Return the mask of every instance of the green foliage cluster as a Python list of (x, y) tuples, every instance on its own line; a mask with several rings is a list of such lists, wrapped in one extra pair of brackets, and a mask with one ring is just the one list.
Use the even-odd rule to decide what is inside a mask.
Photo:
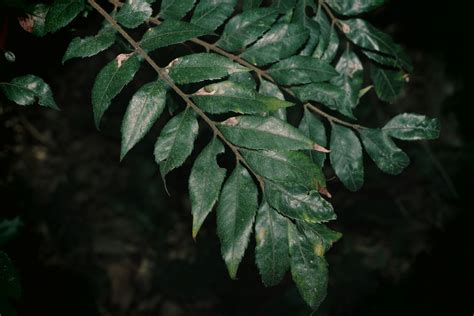
[[(323, 170), (324, 166), (331, 167), (339, 180), (351, 191), (358, 191), (364, 183), (364, 149), (381, 171), (390, 174), (398, 174), (409, 165), (409, 158), (395, 143), (393, 139), (407, 140), (434, 139), (439, 135), (439, 123), (422, 115), (404, 113), (395, 117), (381, 128), (370, 128), (357, 124), (354, 112), (361, 98), (372, 88), (381, 100), (393, 103), (400, 94), (413, 68), (408, 56), (390, 37), (360, 17), (384, 4), (384, 0), (276, 0), (265, 6), (254, 0), (163, 0), (156, 3), (152, 0), (109, 1), (114, 7), (110, 13), (94, 0), (59, 0), (50, 5), (38, 4), (28, 8), (29, 14), (22, 24), (25, 29), (39, 36), (54, 32), (67, 25), (85, 10), (91, 10), (104, 17), (104, 24), (97, 34), (71, 40), (62, 61), (93, 56), (109, 48), (122, 37), (130, 47), (102, 68), (96, 78), (92, 91), (92, 107), (97, 128), (114, 99), (146, 63), (156, 71), (157, 79), (140, 87), (131, 99), (123, 119), (121, 159), (144, 137), (172, 100), (177, 99), (182, 106), (163, 128), (156, 142), (154, 154), (164, 180), (169, 172), (183, 165), (192, 152), (201, 128), (208, 127), (214, 134), (194, 162), (189, 180), (193, 219), (192, 234), (195, 239), (207, 216), (215, 207), (222, 255), (231, 278), (235, 278), (253, 231), (256, 239), (256, 262), (264, 284), (270, 286), (278, 284), (289, 269), (301, 295), (310, 307), (316, 310), (327, 294), (328, 268), (324, 254), (342, 236), (324, 224), (336, 219)], [(37, 102), (42, 106), (57, 108), (48, 85), (37, 76), (27, 75), (0, 84), (6, 97), (22, 106)], [(151, 56), (154, 50), (191, 41), (206, 51), (180, 56), (161, 68)], [(217, 157), (226, 151), (235, 157), (235, 169), (227, 170), (217, 164)], [(289, 107), (300, 113), (301, 123), (293, 124), (286, 118)], [(143, 34), (137, 41), (128, 33), (132, 28), (134, 35)]]

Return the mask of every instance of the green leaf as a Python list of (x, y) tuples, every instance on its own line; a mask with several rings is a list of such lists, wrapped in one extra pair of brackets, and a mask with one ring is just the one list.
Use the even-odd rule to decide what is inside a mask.
[(186, 159), (192, 152), (194, 143), (198, 133), (198, 123), (194, 114), (188, 107), (185, 110), (174, 117), (164, 126), (156, 143), (154, 152), (155, 160), (160, 166), (160, 171), (163, 177), (172, 170), (182, 165)]
[(211, 211), (217, 201), (226, 173), (225, 169), (219, 167), (216, 160), (217, 155), (224, 152), (224, 147), (220, 141), (214, 137), (208, 145), (203, 150), (197, 158), (193, 166), (189, 180), (189, 190), (192, 208), (193, 221), (192, 232), (193, 238), (196, 238), (197, 234), (206, 218)]
[(307, 21), (307, 15), (308, 7), (314, 9), (316, 8), (315, 3), (315, 1), (311, 0), (297, 0), (295, 4), (294, 5), (293, 16), (292, 18), (294, 22), (298, 22), (304, 26)]
[[(305, 109), (303, 117), (299, 125), (299, 128), (302, 132), (305, 135), (316, 143), (324, 147), (327, 145), (327, 141), (325, 128), (322, 122), (313, 114), (309, 110)], [(308, 151), (307, 153), (314, 163), (320, 167), (323, 167), (326, 158), (326, 154), (321, 152), (313, 151)]]
[(364, 171), (362, 147), (359, 140), (355, 134), (351, 129), (336, 124), (332, 124), (332, 129), (330, 143), (330, 158), (331, 164), (337, 176), (346, 187), (347, 188), (352, 191), (357, 191), (362, 187), (364, 180)]
[(364, 129), (359, 131), (362, 141), (367, 152), (379, 169), (386, 173), (396, 175), (401, 173), (410, 163), (409, 157), (399, 148), (393, 142), (382, 130), (376, 129)]
[(92, 91), (92, 102), (94, 114), (95, 125), (98, 128), (103, 115), (110, 105), (113, 98), (118, 95), (125, 85), (127, 85), (133, 78), (140, 66), (140, 61), (138, 55), (120, 54), (113, 60), (104, 67), (102, 69), (96, 77)]
[(58, 108), (54, 100), (51, 88), (40, 78), (31, 74), (14, 78), (8, 83), (0, 83), (0, 86), (8, 99), (11, 101), (24, 106), (31, 105), (37, 101), (39, 105), (56, 109)]
[(439, 137), (440, 129), (440, 122), (436, 119), (432, 119), (422, 115), (405, 113), (396, 116), (389, 121), (383, 128), (383, 131), (389, 136), (403, 140), (412, 140), (435, 139)]
[[(259, 92), (261, 94), (277, 98), (280, 100), (284, 101), (285, 99), (283, 94), (277, 85), (262, 79), (260, 83)], [(277, 110), (277, 111), (269, 113), (271, 115), (281, 120), (286, 121), (287, 117), (286, 108), (281, 108)]]
[(132, 98), (129, 104), (123, 120), (121, 129), (122, 135), (121, 157), (119, 158), (122, 160), (128, 151), (136, 145), (146, 134), (161, 114), (165, 106), (166, 96), (166, 88), (160, 80), (143, 85), (135, 94)]
[(340, 100), (341, 108), (345, 109), (345, 113), (352, 113), (352, 110), (358, 105), (360, 97), (359, 93), (362, 88), (364, 77), (363, 66), (356, 54), (347, 48), (341, 56), (336, 66), (336, 69), (340, 75), (332, 79), (331, 83), (343, 90), (343, 94)]
[(33, 35), (41, 37), (47, 34), (48, 32), (45, 25), (46, 17), (50, 7), (49, 5), (48, 5), (40, 3), (32, 5), (28, 11), (31, 14), (28, 14), (28, 18), (32, 20), (33, 24), (32, 33)]
[(242, 0), (242, 7), (243, 11), (245, 11), (251, 9), (259, 8), (262, 2), (262, 0)]
[(284, 215), (290, 218), (311, 223), (318, 223), (325, 222), (336, 219), (336, 215), (331, 204), (321, 197), (319, 193), (313, 190), (308, 192), (308, 190), (301, 186), (291, 186), (281, 183), (277, 183), (266, 181), (265, 184), (265, 194), (267, 202), (274, 208)]
[(219, 79), (235, 73), (248, 72), (248, 69), (234, 62), (223, 56), (210, 53), (197, 53), (178, 58), (171, 62), (166, 68), (169, 72), (170, 77), (178, 84), (184, 84), (198, 82), (208, 80)]
[(342, 237), (341, 233), (334, 231), (330, 229), (326, 226), (322, 224), (313, 224), (302, 222), (297, 222), (297, 226), (298, 230), (304, 234), (309, 241), (312, 241), (315, 246), (314, 249), (317, 256), (323, 256), (332, 246), (336, 242)]
[(67, 25), (84, 9), (84, 0), (57, 0), (52, 3), (46, 15), (45, 22), (45, 27), (47, 31), (53, 33)]
[(413, 67), (409, 58), (400, 46), (394, 43), (390, 36), (380, 31), (366, 21), (361, 19), (352, 19), (342, 22), (342, 27), (346, 35), (350, 40), (364, 49), (371, 50), (392, 56), (396, 59), (398, 67), (411, 71)]
[(270, 207), (267, 202), (263, 202), (258, 211), (256, 219), (255, 228), (256, 247), (255, 248), (255, 258), (263, 283), (267, 286), (275, 286), (282, 280), (289, 267), (288, 228), (288, 220)]
[(321, 59), (328, 48), (331, 37), (331, 24), (328, 18), (323, 9), (320, 6), (313, 20), (316, 22), (319, 27), (319, 38), (318, 43), (312, 55), (314, 58)]
[(354, 118), (351, 108), (344, 101), (345, 93), (346, 92), (339, 87), (332, 84), (323, 82), (324, 83), (313, 83), (305, 85), (292, 88), (292, 90), (300, 101), (305, 102), (309, 100), (324, 104), (326, 106), (341, 113), (342, 114), (350, 118)]
[(249, 48), (243, 52), (240, 56), (253, 64), (260, 66), (266, 65), (284, 58), (291, 56), (297, 52), (306, 41), (310, 33), (302, 26), (298, 24), (293, 24), (279, 23), (269, 30), (265, 35)]
[(257, 40), (261, 35), (269, 29), (275, 20), (278, 14), (276, 10), (271, 8), (259, 8), (245, 11), (241, 14), (235, 16), (227, 22), (221, 37), (216, 44), (220, 47), (227, 51), (234, 52), (243, 48)]
[(128, 28), (136, 28), (150, 18), (153, 12), (151, 5), (155, 0), (126, 0), (115, 17), (117, 21), (124, 26)]
[(116, 37), (116, 32), (110, 24), (106, 24), (96, 35), (83, 38), (76, 37), (70, 43), (62, 60), (63, 65), (67, 60), (74, 58), (81, 57), (79, 58), (89, 57), (93, 56), (105, 50), (114, 44)]
[(21, 292), (20, 282), (18, 276), (10, 259), (6, 253), (0, 250), (0, 293), (3, 295), (0, 297), (0, 301), (5, 298), (12, 298), (16, 299), (20, 298)]
[(239, 116), (232, 117), (223, 122), (218, 125), (219, 129), (227, 139), (235, 145), (253, 149), (286, 150), (315, 149), (315, 145), (313, 141), (304, 135), (297, 129), (289, 124), (274, 117), (270, 116), (266, 117), (254, 116)]
[(316, 253), (315, 248), (315, 244), (311, 242), (301, 234), (293, 224), (289, 224), (288, 233), (291, 271), (292, 277), (301, 295), (305, 301), (313, 310), (317, 309), (326, 296), (328, 280), (328, 272), (327, 263), (324, 258)]
[(330, 5), (333, 10), (342, 15), (351, 16), (357, 15), (371, 11), (383, 5), (387, 0), (325, 0)]
[(258, 190), (252, 178), (246, 169), (239, 164), (237, 166), (224, 184), (217, 209), (217, 231), (221, 244), (221, 253), (226, 263), (229, 274), (232, 279), (236, 278), (237, 271), (248, 244), (253, 222), (257, 208), (257, 200)]
[(191, 23), (199, 26), (202, 28), (207, 29), (213, 31), (223, 24), (224, 22), (233, 12), (237, 2), (237, 0), (200, 0), (195, 10), (192, 18)]
[(406, 82), (402, 71), (397, 71), (389, 70), (378, 67), (372, 64), (370, 70), (370, 75), (372, 80), (374, 84), (376, 94), (381, 100), (386, 102), (393, 103), (398, 97), (400, 93)]
[(293, 9), (296, 4), (296, 1), (298, 0), (273, 0), (272, 3), (271, 7), (275, 8), (277, 9), (279, 13), (286, 13), (292, 9)]
[(174, 19), (178, 20), (184, 17), (194, 6), (195, 0), (163, 0), (161, 4), (160, 17), (167, 19)]
[(332, 62), (336, 55), (339, 47), (340, 42), (339, 39), (335, 25), (332, 25), (330, 30), (328, 43), (326, 49), (323, 54), (321, 58), (322, 61), (331, 62)]
[(318, 45), (320, 38), (320, 28), (319, 24), (315, 21), (306, 17), (306, 21), (305, 26), (309, 33), (309, 38), (306, 43), (303, 49), (301, 50), (300, 55), (305, 56), (312, 56), (312, 55), (315, 50), (317, 45)]
[(168, 20), (155, 27), (148, 30), (142, 37), (140, 44), (143, 49), (147, 51), (151, 51), (161, 47), (164, 47), (180, 43), (193, 38), (204, 35), (209, 34), (210, 31), (193, 24), (187, 22), (171, 20)]
[(263, 95), (257, 93), (252, 89), (231, 81), (224, 81), (209, 85), (202, 88), (194, 94), (192, 98), (201, 109), (209, 113), (221, 113), (232, 112), (248, 114), (256, 113), (269, 112), (294, 105), (292, 103), (280, 100), (276, 98)]
[[(369, 58), (379, 64), (396, 68), (400, 68), (400, 66), (396, 58), (395, 58), (391, 56), (379, 54), (379, 53), (361, 49), (363, 50), (360, 51)], [(412, 68), (406, 70), (411, 71), (412, 71)]]
[(299, 185), (304, 187), (309, 190), (312, 189), (317, 190), (326, 187), (326, 183), (324, 175), (320, 167), (313, 163), (308, 156), (299, 151), (274, 151), (266, 150), (258, 151), (241, 149), (240, 151), (251, 168), (258, 174), (274, 182)]
[(256, 90), (257, 88), (257, 84), (254, 78), (250, 72), (238, 72), (240, 73), (235, 73), (230, 75), (228, 80), (232, 81), (239, 84), (251, 89)]
[(279, 83), (285, 85), (292, 85), (310, 83), (314, 83), (326, 81), (338, 75), (335, 69), (330, 64), (308, 56), (294, 56), (281, 61), (272, 66), (267, 72), (271, 77)]

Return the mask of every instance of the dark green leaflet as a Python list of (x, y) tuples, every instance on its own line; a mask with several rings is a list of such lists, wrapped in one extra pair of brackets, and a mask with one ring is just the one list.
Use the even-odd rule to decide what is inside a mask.
[(74, 38), (69, 45), (63, 57), (62, 61), (63, 63), (70, 59), (80, 57), (80, 58), (89, 57), (93, 56), (105, 50), (114, 44), (116, 37), (116, 31), (107, 23), (96, 35), (83, 38)]
[(218, 199), (222, 184), (226, 174), (226, 170), (219, 167), (216, 161), (217, 155), (224, 152), (224, 147), (220, 141), (214, 137), (209, 144), (205, 147), (196, 160), (193, 166), (189, 180), (189, 189), (191, 202), (192, 206), (193, 222), (192, 232), (193, 238), (196, 238), (198, 232), (205, 219), (211, 211)]
[(255, 226), (255, 237), (256, 239), (255, 258), (263, 283), (267, 286), (272, 286), (276, 285), (281, 281), (289, 267), (288, 231), (288, 227), (289, 223), (288, 219), (281, 215), (273, 209), (264, 201), (258, 211)]
[(103, 115), (110, 105), (112, 100), (123, 88), (126, 85), (133, 79), (140, 66), (140, 61), (137, 55), (131, 55), (121, 54), (105, 66), (96, 77), (92, 91), (92, 102), (96, 127), (98, 128)]
[(293, 219), (313, 223), (318, 223), (325, 222), (336, 219), (336, 215), (330, 203), (320, 196), (319, 192), (313, 191), (309, 191), (303, 187), (289, 184), (277, 183), (267, 181), (265, 184), (265, 195), (268, 203), (274, 208), (284, 215)]
[(3, 91), (8, 99), (22, 106), (31, 105), (37, 101), (39, 105), (56, 109), (58, 108), (54, 100), (51, 88), (39, 77), (32, 75), (26, 75), (12, 79), (9, 83), (0, 83), (0, 87)]
[(221, 244), (221, 253), (227, 265), (228, 271), (231, 278), (235, 279), (238, 267), (243, 256), (248, 243), (253, 223), (257, 209), (257, 198), (258, 190), (253, 180), (247, 170), (238, 163), (235, 169), (225, 183), (220, 197), (217, 209), (217, 231)]
[(128, 151), (147, 133), (161, 114), (165, 106), (166, 96), (166, 91), (165, 87), (161, 81), (156, 81), (144, 85), (137, 91), (130, 102), (122, 122), (122, 136), (121, 159), (125, 156)]
[(395, 144), (382, 130), (376, 129), (364, 129), (359, 131), (365, 148), (371, 158), (381, 170), (387, 173), (396, 175), (402, 172), (409, 164), (409, 157), (399, 148)]
[(313, 309), (317, 309), (326, 296), (328, 277), (328, 272), (327, 263), (325, 259), (315, 251), (315, 244), (300, 234), (294, 225), (289, 225), (288, 233), (290, 257), (291, 273), (294, 281), (301, 295), (308, 305)]
[(330, 158), (331, 164), (337, 176), (348, 189), (352, 191), (356, 191), (360, 189), (364, 181), (364, 171), (362, 147), (359, 140), (356, 135), (351, 129), (333, 123), (332, 127), (330, 145)]
[(198, 130), (198, 123), (194, 114), (188, 107), (185, 110), (174, 117), (165, 125), (158, 138), (155, 144), (155, 148), (154, 152), (155, 160), (160, 166), (160, 170), (163, 177), (172, 170), (182, 165), (186, 159), (191, 154), (194, 145), (194, 141), (197, 136)]
[(436, 119), (432, 119), (422, 115), (406, 113), (395, 116), (383, 127), (383, 131), (389, 136), (403, 140), (411, 140), (434, 139), (439, 138), (440, 128), (440, 122)]

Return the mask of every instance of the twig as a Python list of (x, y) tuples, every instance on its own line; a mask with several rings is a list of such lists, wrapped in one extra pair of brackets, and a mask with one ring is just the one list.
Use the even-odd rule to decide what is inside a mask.
[(264, 189), (264, 183), (263, 178), (256, 173), (249, 165), (240, 153), (237, 147), (227, 140), (217, 127), (217, 123), (210, 119), (189, 97), (186, 93), (185, 93), (176, 85), (163, 68), (159, 67), (142, 47), (117, 23), (115, 19), (111, 16), (94, 0), (88, 0), (89, 4), (105, 18), (112, 26), (119, 33), (130, 43), (137, 53), (141, 55), (157, 73), (161, 79), (169, 85), (173, 91), (175, 91), (185, 102), (191, 108), (209, 125), (215, 135), (219, 137), (231, 150), (235, 155), (237, 162), (241, 162), (250, 171), (251, 171), (259, 183), (259, 184), (263, 192)]
[[(266, 71), (255, 66), (238, 56), (228, 52), (220, 48), (214, 44), (209, 43), (197, 38), (190, 39), (190, 41), (204, 47), (208, 51), (212, 51), (217, 53), (230, 59), (242, 65), (255, 72), (259, 78), (264, 78), (273, 83), (277, 85), (278, 84)], [(303, 105), (308, 108), (322, 116), (331, 122), (357, 129), (365, 128), (362, 126), (357, 124), (353, 124), (335, 117), (324, 111), (320, 109), (315, 105), (310, 103), (307, 103)], [(295, 97), (294, 93), (287, 87), (278, 86), (283, 90), (291, 96)], [(157, 18), (152, 18), (148, 21), (159, 26), (162, 22)]]

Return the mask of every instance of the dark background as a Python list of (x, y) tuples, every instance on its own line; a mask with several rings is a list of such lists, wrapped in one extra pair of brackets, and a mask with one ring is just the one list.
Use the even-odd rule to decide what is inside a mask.
[[(170, 196), (166, 195), (152, 155), (153, 143), (167, 117), (163, 116), (147, 137), (119, 164), (120, 120), (130, 97), (140, 85), (152, 79), (153, 73), (144, 69), (115, 101), (107, 113), (100, 133), (93, 126), (90, 92), (95, 75), (104, 64), (122, 50), (119, 46), (91, 59), (69, 61), (64, 66), (59, 63), (71, 37), (94, 33), (100, 19), (94, 14), (73, 23), (74, 28), (38, 39), (19, 28), (14, 12), (0, 8), (0, 22), (7, 20), (9, 28), (5, 49), (13, 51), (17, 58), (15, 64), (0, 60), (0, 82), (21, 74), (33, 73), (45, 78), (52, 86), (60, 112), (37, 107), (18, 107), (0, 96), (0, 216), (10, 218), (20, 216), (24, 224), (16, 238), (5, 247), (20, 275), (23, 293), (21, 300), (14, 303), (20, 315), (309, 315), (289, 276), (279, 286), (267, 289), (260, 284), (251, 245), (238, 272), (239, 281), (230, 281), (220, 255), (214, 217), (210, 216), (195, 242), (191, 238), (191, 218), (186, 186), (190, 163), (167, 176)], [(399, 144), (412, 158), (412, 165), (399, 177), (384, 175), (366, 158), (366, 184), (360, 192), (350, 194), (335, 178), (328, 183), (339, 219), (331, 226), (345, 235), (329, 253), (330, 281), (328, 297), (316, 315), (472, 315), (474, 310), (472, 225), (474, 221), (471, 203), (474, 150), (471, 55), (471, 23), (465, 1), (440, 2), (393, 0), (389, 5), (369, 15), (368, 19), (389, 33), (406, 48), (415, 65), (415, 71), (402, 97), (393, 105), (378, 103), (372, 93), (365, 98), (358, 115), (366, 126), (380, 126), (396, 113), (415, 112), (440, 118), (443, 130), (438, 141)], [(161, 51), (168, 58), (177, 52)]]

